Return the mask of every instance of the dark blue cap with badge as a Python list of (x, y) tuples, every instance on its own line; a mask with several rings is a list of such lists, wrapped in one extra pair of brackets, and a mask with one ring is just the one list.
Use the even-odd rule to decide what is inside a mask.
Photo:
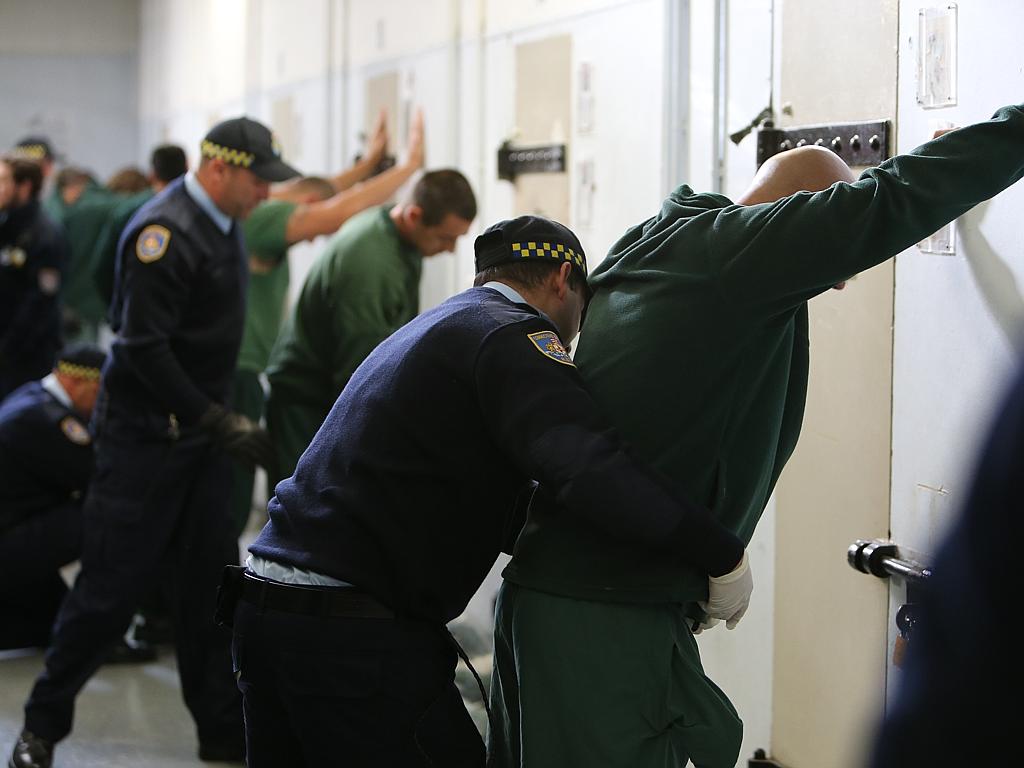
[(299, 172), (281, 159), (281, 148), (268, 127), (245, 116), (222, 121), (211, 128), (201, 143), (200, 150), (203, 157), (220, 159), (230, 165), (246, 168), (263, 180), (274, 182), (282, 181), (298, 176)]
[(477, 274), (489, 268), (529, 260), (553, 263), (568, 262), (586, 280), (588, 273), (586, 258), (582, 245), (572, 231), (560, 223), (542, 217), (526, 215), (494, 224), (477, 237), (474, 244), (476, 269)]

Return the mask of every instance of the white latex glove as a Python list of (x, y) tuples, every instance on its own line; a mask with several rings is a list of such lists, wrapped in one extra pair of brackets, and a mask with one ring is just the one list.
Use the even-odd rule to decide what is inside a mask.
[(711, 629), (720, 623), (720, 619), (707, 618), (703, 622), (695, 623), (692, 632), (695, 636), (701, 634), (703, 631)]
[(727, 629), (733, 629), (746, 612), (753, 587), (752, 575), (749, 566), (746, 550), (740, 563), (729, 573), (719, 577), (709, 577), (709, 599), (698, 603), (708, 618), (725, 620)]

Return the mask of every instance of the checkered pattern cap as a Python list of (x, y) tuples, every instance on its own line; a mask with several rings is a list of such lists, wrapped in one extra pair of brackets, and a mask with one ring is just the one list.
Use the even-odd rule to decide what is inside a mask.
[(58, 160), (62, 159), (54, 150), (48, 139), (43, 136), (34, 135), (23, 137), (12, 149), (10, 154), (15, 157), (40, 162), (46, 160)]
[(98, 346), (85, 343), (77, 343), (64, 347), (56, 358), (56, 367), (58, 371), (77, 378), (98, 380), (106, 358), (106, 353)]
[(222, 121), (211, 128), (200, 144), (201, 156), (220, 159), (231, 165), (246, 168), (262, 179), (272, 182), (282, 181), (298, 176), (299, 172), (282, 160), (280, 146), (269, 129), (261, 123), (243, 116)]
[(514, 219), (501, 221), (491, 226), (476, 239), (474, 244), (477, 273), (489, 268), (508, 263), (516, 263), (523, 259), (542, 260), (555, 263), (566, 261), (586, 279), (588, 271), (585, 253), (579, 241), (572, 231), (558, 222), (537, 216), (521, 216)]

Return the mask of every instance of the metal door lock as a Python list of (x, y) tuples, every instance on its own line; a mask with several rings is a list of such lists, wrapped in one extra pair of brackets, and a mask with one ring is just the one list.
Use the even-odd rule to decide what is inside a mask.
[(911, 642), (913, 633), (917, 622), (917, 605), (913, 603), (907, 603), (900, 606), (897, 612), (896, 621), (898, 632), (893, 651), (893, 663), (897, 668), (902, 668), (904, 664), (907, 650)]

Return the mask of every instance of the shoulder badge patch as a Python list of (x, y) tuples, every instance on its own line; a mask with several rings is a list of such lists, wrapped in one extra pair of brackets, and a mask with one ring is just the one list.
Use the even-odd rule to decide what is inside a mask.
[(549, 331), (528, 334), (528, 337), (535, 346), (541, 353), (555, 361), (567, 365), (574, 366), (574, 362), (562, 344), (556, 333)]
[(0, 249), (0, 266), (11, 266), (15, 268), (19, 268), (23, 267), (27, 260), (27, 255), (25, 251), (18, 247), (11, 246)]
[(167, 228), (159, 225), (149, 225), (142, 230), (138, 236), (136, 244), (136, 253), (139, 260), (143, 263), (150, 263), (159, 260), (165, 253), (169, 245), (171, 234)]
[(61, 429), (67, 438), (73, 443), (80, 445), (88, 445), (91, 441), (91, 437), (87, 429), (79, 420), (72, 416), (66, 416), (61, 420), (60, 425)]

